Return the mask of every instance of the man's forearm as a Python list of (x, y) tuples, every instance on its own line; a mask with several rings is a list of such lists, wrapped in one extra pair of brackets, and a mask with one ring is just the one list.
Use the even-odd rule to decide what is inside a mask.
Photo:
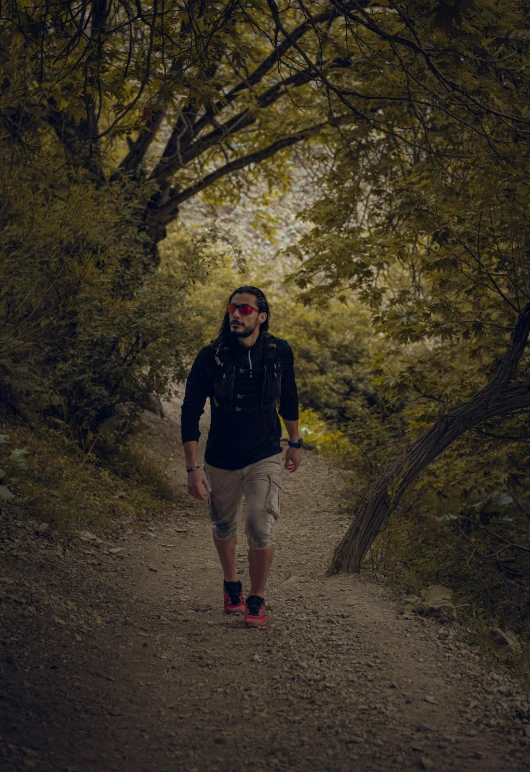
[(197, 466), (197, 455), (198, 441), (191, 440), (183, 443), (185, 455), (186, 465), (186, 470), (194, 466)]
[(299, 439), (298, 420), (288, 420), (284, 418), (283, 420), (287, 431), (289, 436), (289, 440), (296, 443)]

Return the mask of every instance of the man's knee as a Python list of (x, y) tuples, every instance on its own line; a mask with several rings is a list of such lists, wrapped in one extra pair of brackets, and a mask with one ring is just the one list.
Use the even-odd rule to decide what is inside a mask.
[(264, 550), (274, 544), (273, 536), (274, 518), (270, 517), (270, 513), (262, 512), (254, 516), (248, 517), (246, 523), (246, 533), (248, 545), (251, 549)]
[(213, 534), (216, 538), (224, 541), (227, 540), (233, 539), (237, 537), (237, 522), (212, 522), (212, 528)]
[(268, 539), (266, 540), (259, 541), (252, 543), (248, 543), (249, 548), (256, 551), (264, 551), (270, 547), (274, 546), (274, 539)]

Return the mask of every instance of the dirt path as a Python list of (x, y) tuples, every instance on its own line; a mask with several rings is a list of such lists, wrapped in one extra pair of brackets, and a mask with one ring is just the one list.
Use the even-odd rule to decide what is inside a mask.
[[(301, 469), (294, 476), (284, 472), (281, 517), (277, 527), (276, 554), (267, 599), (271, 622), (263, 630), (245, 630), (241, 618), (223, 616), (220, 574), (205, 507), (190, 499), (172, 523), (107, 543), (82, 542), (67, 554), (58, 553), (52, 541), (36, 544), (31, 525), (5, 523), (3, 536), (7, 558), (0, 573), (3, 657), (1, 708), (2, 770), (141, 770), (146, 772), (276, 770), (456, 770), (530, 770), (530, 708), (528, 700), (501, 676), (487, 672), (474, 651), (455, 641), (453, 628), (402, 616), (387, 589), (365, 576), (323, 577), (331, 552), (343, 525), (334, 510), (340, 498), (340, 478), (330, 462), (306, 451)], [(179, 486), (185, 486), (175, 404), (167, 406), (169, 419), (146, 416), (145, 442), (169, 460)], [(239, 560), (244, 589), (248, 589), (246, 550), (241, 541)]]

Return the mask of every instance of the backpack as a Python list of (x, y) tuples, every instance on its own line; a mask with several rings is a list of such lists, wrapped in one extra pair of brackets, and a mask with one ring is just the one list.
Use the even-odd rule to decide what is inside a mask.
[(277, 360), (277, 345), (273, 336), (268, 333), (264, 333), (265, 339), (263, 357), (263, 380), (261, 398), (261, 404), (259, 408), (233, 407), (234, 395), (236, 366), (232, 359), (230, 348), (227, 343), (221, 342), (215, 347), (215, 361), (217, 366), (214, 378), (213, 391), (213, 401), (216, 406), (239, 412), (255, 412), (259, 410), (267, 411), (277, 407), (280, 399), (282, 378), (282, 372)]

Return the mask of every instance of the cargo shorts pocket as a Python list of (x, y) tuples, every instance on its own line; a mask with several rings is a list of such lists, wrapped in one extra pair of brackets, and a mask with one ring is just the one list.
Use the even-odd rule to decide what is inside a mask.
[(280, 505), (281, 485), (269, 474), (269, 488), (267, 498), (267, 511), (278, 517), (280, 513)]
[(219, 502), (214, 495), (213, 492), (210, 492), (207, 497), (207, 503), (210, 517), (211, 521), (215, 524), (220, 523), (227, 519), (223, 514), (222, 508), (219, 507)]
[(211, 519), (214, 520), (214, 506), (212, 492), (210, 491), (211, 492), (207, 492), (206, 496), (207, 500), (207, 505), (209, 513)]

